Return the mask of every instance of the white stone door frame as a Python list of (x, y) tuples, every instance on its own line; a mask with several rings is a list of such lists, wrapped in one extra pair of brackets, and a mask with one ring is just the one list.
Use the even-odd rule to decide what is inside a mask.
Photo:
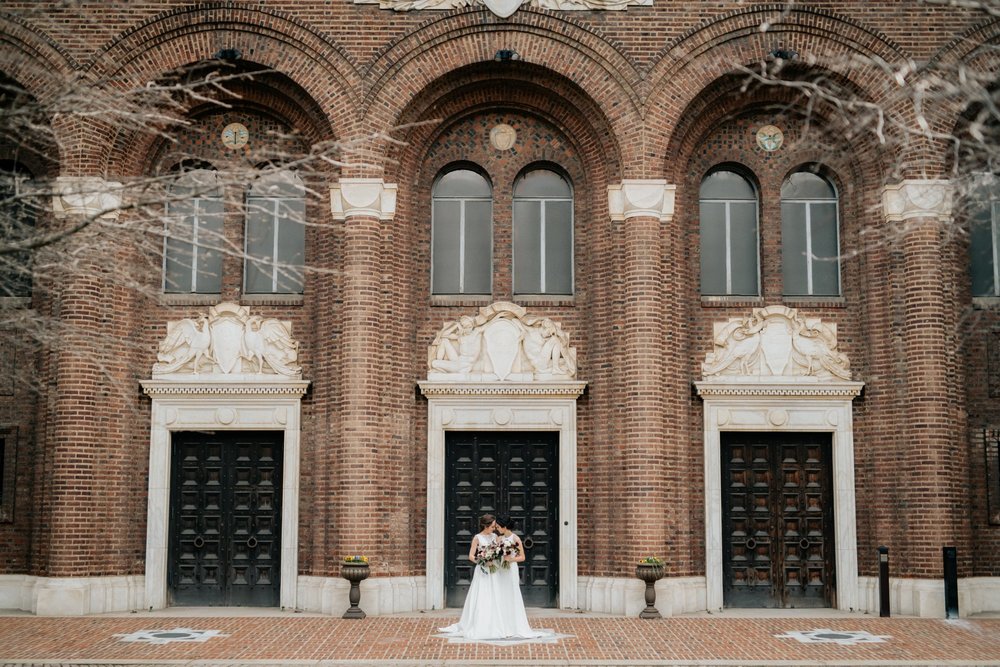
[(744, 381), (707, 380), (695, 383), (699, 394), (704, 399), (704, 453), (707, 610), (723, 608), (723, 559), (721, 433), (725, 431), (762, 432), (826, 432), (832, 435), (833, 498), (834, 504), (836, 585), (837, 608), (843, 610), (859, 610), (854, 451), (852, 417), (852, 400), (860, 393), (863, 383), (846, 381), (805, 382)]
[(558, 606), (563, 609), (577, 609), (577, 436), (576, 401), (587, 383), (574, 381), (542, 383), (536, 382), (457, 383), (432, 381), (418, 383), (428, 402), (426, 577), (426, 609), (443, 609), (445, 599), (445, 432), (450, 431), (557, 431), (559, 435), (558, 455), (559, 511), (559, 565)]
[(280, 607), (288, 609), (296, 608), (298, 565), (298, 537), (301, 398), (308, 386), (309, 382), (272, 376), (265, 382), (258, 375), (251, 379), (237, 376), (199, 381), (195, 374), (186, 381), (146, 380), (141, 383), (146, 393), (152, 397), (145, 580), (146, 609), (164, 609), (167, 605), (167, 582), (171, 461), (171, 433), (175, 431), (206, 430), (279, 430), (283, 432), (283, 455), (280, 568)]

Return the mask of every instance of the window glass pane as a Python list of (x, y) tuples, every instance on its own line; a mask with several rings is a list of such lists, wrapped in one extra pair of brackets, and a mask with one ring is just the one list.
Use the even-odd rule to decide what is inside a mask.
[(164, 291), (168, 293), (184, 293), (192, 291), (193, 241), (193, 231), (195, 202), (191, 200), (168, 203), (168, 216), (166, 227), (164, 274)]
[(839, 275), (839, 256), (837, 233), (837, 205), (833, 203), (810, 203), (811, 229), (813, 285), (813, 295), (828, 296), (836, 296), (840, 294)]
[(304, 196), (304, 186), (298, 175), (293, 171), (288, 170), (268, 174), (256, 180), (251, 187), (250, 196), (255, 197), (278, 198), (300, 198)]
[(726, 207), (725, 203), (707, 202), (702, 201), (700, 205), (700, 247), (701, 269), (701, 293), (707, 295), (726, 295), (726, 228), (725, 223)]
[(538, 169), (529, 172), (519, 179), (514, 190), (514, 197), (537, 198), (571, 198), (571, 192), (569, 184), (558, 174), (550, 170)]
[(572, 233), (572, 203), (567, 201), (550, 201), (545, 203), (545, 235), (546, 269), (545, 292), (549, 294), (572, 294), (572, 258), (573, 254)]
[(756, 194), (750, 182), (740, 175), (731, 171), (716, 171), (705, 177), (701, 185), (700, 194), (700, 199), (756, 199)]
[(464, 294), (489, 294), (491, 290), (491, 235), (491, 203), (487, 201), (465, 201), (465, 233)]
[(730, 206), (730, 232), (732, 284), (732, 295), (758, 295), (758, 252), (756, 210), (756, 202), (732, 202)]
[(273, 288), (273, 259), (274, 229), (273, 200), (250, 199), (248, 203), (246, 233), (247, 262), (245, 267), (246, 275), (245, 280), (247, 293), (270, 293)]
[(834, 188), (827, 180), (815, 174), (807, 172), (798, 172), (789, 176), (782, 186), (781, 199), (836, 199), (836, 194)]
[(198, 199), (199, 217), (198, 235), (196, 252), (198, 259), (196, 292), (201, 293), (208, 293), (213, 294), (221, 292), (222, 255), (221, 250), (223, 243), (223, 214), (224, 204), (221, 198)]
[[(27, 172), (15, 170), (0, 172), (0, 238), (12, 241), (27, 239), (34, 233), (35, 218), (39, 203), (38, 199), (32, 196), (33, 187)], [(0, 254), (0, 297), (14, 296), (19, 297), (30, 297), (32, 290), (32, 278), (31, 274), (32, 256), (30, 251)]]
[(513, 201), (513, 250), (514, 264), (513, 268), (514, 292), (518, 294), (537, 294), (541, 292), (541, 271), (541, 234), (540, 230), (541, 202), (537, 201)]
[(783, 294), (792, 296), (808, 294), (806, 246), (806, 227), (805, 223), (806, 209), (806, 204), (797, 202), (782, 202), (782, 240), (781, 245), (783, 272)]
[(280, 293), (301, 293), (303, 289), (303, 278), (305, 231), (305, 203), (303, 199), (285, 199), (280, 201), (279, 212), (281, 216), (279, 220), (278, 247), (278, 283), (276, 291)]
[(480, 174), (470, 170), (461, 169), (449, 172), (440, 178), (435, 185), (433, 197), (491, 198), (491, 189), (487, 180)]
[(972, 212), (972, 218), (970, 226), (970, 265), (973, 296), (994, 296), (996, 292), (994, 276), (994, 242), (991, 218), (990, 214), (991, 208), (995, 211), (994, 215), (1000, 214), (1000, 206), (995, 205), (991, 207), (989, 203), (979, 200)]
[(435, 201), (433, 205), (433, 236), (432, 259), (433, 264), (432, 277), (432, 294), (459, 294), (459, 240), (460, 236), (459, 225), (461, 203), (456, 201)]

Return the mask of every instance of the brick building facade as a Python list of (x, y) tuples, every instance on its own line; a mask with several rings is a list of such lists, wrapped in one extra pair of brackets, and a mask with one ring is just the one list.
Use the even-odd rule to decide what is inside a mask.
[[(300, 238), (274, 231), (290, 217), (274, 212), (264, 254), (288, 254), (291, 271), (260, 272), (239, 252), (200, 257), (216, 269), (172, 272), (170, 242), (155, 252), (123, 243), (63, 280), (5, 299), (5, 312), (42, 312), (76, 333), (55, 347), (0, 356), (5, 375), (26, 374), (37, 382), (1, 381), (0, 606), (43, 614), (82, 614), (186, 604), (248, 604), (341, 613), (348, 603), (339, 561), (350, 553), (370, 556), (372, 576), (362, 585), (369, 614), (460, 604), (468, 571), (461, 564), (475, 514), (488, 510), (511, 512), (530, 546), (524, 588), (529, 604), (632, 614), (644, 606), (634, 562), (651, 554), (665, 560), (657, 603), (664, 614), (743, 606), (877, 610), (877, 546), (890, 547), (894, 612), (933, 616), (943, 613), (942, 546), (957, 547), (961, 612), (1000, 611), (1000, 406), (1000, 289), (996, 274), (1000, 205), (987, 198), (985, 237), (976, 236), (969, 179), (996, 167), (956, 159), (946, 136), (963, 136), (979, 107), (967, 101), (929, 104), (926, 135), (905, 132), (916, 108), (894, 82), (905, 62), (945, 64), (996, 78), (1000, 20), (981, 12), (918, 2), (813, 2), (806, 4), (627, 2), (426, 3), (296, 2), (248, 3), (4, 3), (0, 71), (44, 107), (69, 81), (136, 88), (222, 55), (239, 78), (227, 85), (226, 107), (187, 101), (184, 125), (170, 140), (141, 128), (57, 115), (48, 119), (61, 150), (44, 160), (5, 138), (0, 160), (57, 184), (54, 221), (102, 210), (72, 197), (74, 189), (184, 172), (210, 179), (261, 146), (297, 150), (392, 131), (393, 139), (288, 181), (207, 187), (177, 216), (202, 223), (252, 255), (251, 205), (301, 208)], [(112, 278), (108, 263), (146, 267), (137, 289)], [(889, 140), (852, 117), (884, 109)], [(839, 107), (809, 92), (817, 80), (855, 102)], [(770, 83), (752, 81), (761, 64), (778, 72)]]

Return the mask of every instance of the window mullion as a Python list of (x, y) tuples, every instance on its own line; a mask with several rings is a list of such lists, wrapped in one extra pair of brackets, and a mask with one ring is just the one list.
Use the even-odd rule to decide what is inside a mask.
[(1000, 201), (993, 201), (991, 207), (991, 220), (992, 242), (993, 264), (994, 296), (1000, 296)]
[(191, 292), (197, 292), (197, 277), (198, 255), (200, 208), (201, 198), (196, 198), (193, 200), (194, 208), (192, 218), (191, 266)]
[(278, 280), (278, 273), (279, 269), (278, 262), (278, 257), (279, 219), (279, 214), (280, 200), (272, 199), (273, 207), (273, 228), (272, 251), (272, 292), (277, 294)]
[(545, 200), (540, 200), (540, 247), (539, 251), (540, 261), (540, 294), (546, 294), (546, 246), (545, 242), (546, 212), (546, 204)]
[(465, 276), (465, 223), (465, 214), (466, 200), (460, 200), (459, 241), (459, 293), (464, 294), (465, 292), (464, 280)]
[(732, 268), (731, 263), (732, 259), (731, 236), (731, 202), (726, 200), (725, 205), (725, 260), (726, 282), (726, 295), (732, 295)]
[(813, 256), (811, 238), (811, 210), (812, 202), (805, 202), (805, 214), (806, 236), (805, 240), (806, 266), (807, 290), (807, 294), (813, 295)]

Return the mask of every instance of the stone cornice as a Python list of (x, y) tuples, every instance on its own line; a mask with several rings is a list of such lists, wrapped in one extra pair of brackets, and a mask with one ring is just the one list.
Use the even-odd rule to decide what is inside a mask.
[(277, 380), (275, 375), (250, 375), (234, 377), (228, 375), (226, 379), (191, 379), (184, 381), (150, 379), (139, 381), (146, 395), (153, 396), (170, 396), (215, 395), (221, 396), (246, 395), (281, 396), (298, 398), (305, 394), (311, 382), (300, 380)]
[(419, 381), (418, 385), (423, 395), (430, 397), (465, 396), (476, 396), (535, 397), (542, 396), (549, 397), (578, 398), (583, 392), (587, 383), (583, 381), (541, 382), (496, 382), (480, 383), (433, 381)]
[(622, 221), (636, 217), (654, 217), (664, 221), (670, 221), (674, 214), (676, 185), (669, 185), (665, 179), (625, 179), (618, 185), (608, 185), (608, 198), (611, 221)]
[(380, 178), (343, 178), (330, 188), (331, 210), (335, 220), (344, 220), (351, 217), (373, 217), (383, 220), (392, 220), (395, 214), (397, 185), (384, 183)]
[(952, 214), (953, 186), (949, 180), (906, 180), (897, 184), (884, 186), (882, 195), (883, 211), (886, 220), (890, 222), (898, 222), (916, 218), (928, 218), (949, 219)]
[(694, 383), (700, 397), (777, 397), (854, 398), (861, 394), (864, 383), (847, 381), (835, 382), (754, 382), (742, 381), (736, 382), (700, 381)]

